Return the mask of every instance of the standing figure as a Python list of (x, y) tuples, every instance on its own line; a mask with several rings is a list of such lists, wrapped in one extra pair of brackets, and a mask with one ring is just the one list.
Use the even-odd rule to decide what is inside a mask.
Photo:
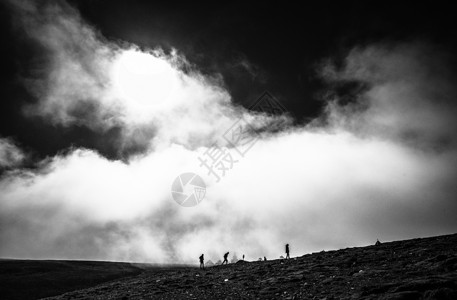
[(243, 262), (245, 259), (245, 255), (243, 253)]
[(286, 259), (290, 259), (290, 253), (289, 244), (286, 244), (285, 248), (286, 254)]
[(204, 269), (204, 254), (203, 254), (199, 257), (200, 263), (200, 269)]
[(223, 260), (222, 265), (225, 263), (228, 264), (228, 258), (229, 252), (228, 252), (224, 254), (224, 262)]

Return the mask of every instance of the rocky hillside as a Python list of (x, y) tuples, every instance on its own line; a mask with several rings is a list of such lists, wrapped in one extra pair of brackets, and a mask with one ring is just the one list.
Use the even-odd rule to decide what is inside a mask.
[(375, 246), (352, 248), (310, 254), (288, 260), (277, 260), (257, 262), (240, 262), (226, 266), (214, 266), (203, 271), (196, 268), (181, 268), (157, 270), (148, 270), (139, 275), (106, 283), (87, 289), (67, 293), (52, 299), (75, 299), (82, 298), (105, 299), (229, 299), (245, 298), (318, 299), (457, 299), (457, 234), (444, 236), (391, 242)]

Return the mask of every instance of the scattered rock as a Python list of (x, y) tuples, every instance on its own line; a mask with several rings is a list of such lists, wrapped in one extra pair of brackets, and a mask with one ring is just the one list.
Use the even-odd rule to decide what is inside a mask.
[(421, 298), (421, 294), (419, 292), (415, 291), (405, 291), (401, 292), (389, 294), (388, 294), (381, 298), (381, 299), (386, 300), (418, 300)]
[(80, 298), (103, 299), (215, 299), (237, 298), (284, 299), (376, 299), (401, 300), (418, 299), (422, 300), (449, 299), (457, 299), (457, 257), (455, 253), (457, 242), (457, 234), (448, 236), (392, 242), (384, 242), (379, 246), (370, 246), (362, 248), (350, 248), (334, 251), (321, 252), (285, 261), (284, 259), (249, 263), (241, 260), (233, 264), (211, 267), (209, 271), (196, 273), (197, 268), (169, 268), (145, 270), (142, 274), (93, 287), (57, 296), (52, 299), (71, 299)]
[(453, 300), (457, 299), (457, 291), (449, 288), (441, 288), (439, 289), (432, 290), (426, 292), (423, 298), (425, 300)]

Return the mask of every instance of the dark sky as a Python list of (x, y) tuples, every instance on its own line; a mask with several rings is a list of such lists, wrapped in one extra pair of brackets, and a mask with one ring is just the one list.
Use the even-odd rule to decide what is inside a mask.
[[(249, 257), (279, 257), (285, 243), (291, 243), (294, 255), (373, 243), (378, 238), (383, 241), (456, 232), (457, 152), (456, 18), (453, 7), (433, 2), (412, 5), (365, 2), (307, 4), (295, 7), (285, 2), (258, 5), (233, 2), (222, 4), (159, 4), (155, 1), (71, 0), (34, 1), (0, 0), (0, 33), (2, 38), (0, 75), (0, 257), (171, 262), (195, 262), (202, 252), (215, 262), (224, 251)], [(184, 208), (173, 200), (172, 184), (188, 172), (200, 175), (206, 186), (205, 200), (193, 208)], [(217, 180), (200, 162), (219, 145), (236, 160)], [(294, 117), (261, 114), (247, 109), (265, 90), (272, 94)], [(256, 142), (246, 153), (227, 139), (244, 130), (245, 140)], [(151, 50), (162, 48), (166, 55)]]
[[(332, 57), (336, 64), (355, 45), (389, 41), (422, 39), (444, 47), (450, 52), (456, 49), (455, 20), (451, 8), (432, 2), (413, 5), (359, 2), (333, 4), (329, 1), (301, 6), (285, 5), (233, 3), (207, 5), (190, 3), (183, 5), (168, 2), (164, 4), (148, 1), (74, 1), (69, 2), (78, 9), (83, 18), (109, 40), (130, 42), (146, 48), (162, 47), (166, 50), (174, 48), (182, 53), (205, 74), (221, 74), (235, 102), (248, 107), (264, 90), (270, 91), (295, 117), (297, 123), (304, 123), (320, 113), (324, 104), (321, 97), (323, 84), (316, 74), (316, 68), (325, 58)], [(0, 6), (0, 26), (3, 39), (1, 50), (0, 135), (14, 138), (22, 147), (38, 157), (52, 155), (71, 146), (96, 149), (109, 158), (116, 158), (120, 155), (108, 141), (115, 140), (119, 133), (115, 128), (103, 133), (93, 131), (83, 126), (63, 127), (59, 125), (52, 125), (40, 118), (23, 117), (22, 109), (25, 104), (37, 101), (24, 86), (23, 78), (34, 77), (35, 67), (43, 58), (41, 51), (13, 25), (13, 14), (3, 2)], [(351, 95), (360, 89), (358, 82), (347, 82), (334, 87), (332, 92), (337, 93), (345, 100), (351, 101)]]

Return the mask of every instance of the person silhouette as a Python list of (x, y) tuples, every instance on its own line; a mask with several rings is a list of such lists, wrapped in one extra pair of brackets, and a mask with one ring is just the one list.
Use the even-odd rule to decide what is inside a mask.
[(264, 261), (267, 261), (267, 259), (264, 255)]
[(222, 265), (225, 263), (228, 264), (228, 258), (229, 252), (228, 252), (224, 254), (224, 262), (223, 260)]
[(200, 263), (200, 269), (204, 269), (204, 254), (203, 254), (199, 257)]
[(243, 262), (245, 259), (245, 255), (243, 253)]
[(289, 244), (286, 244), (285, 249), (286, 255), (286, 259), (290, 259), (290, 251)]

